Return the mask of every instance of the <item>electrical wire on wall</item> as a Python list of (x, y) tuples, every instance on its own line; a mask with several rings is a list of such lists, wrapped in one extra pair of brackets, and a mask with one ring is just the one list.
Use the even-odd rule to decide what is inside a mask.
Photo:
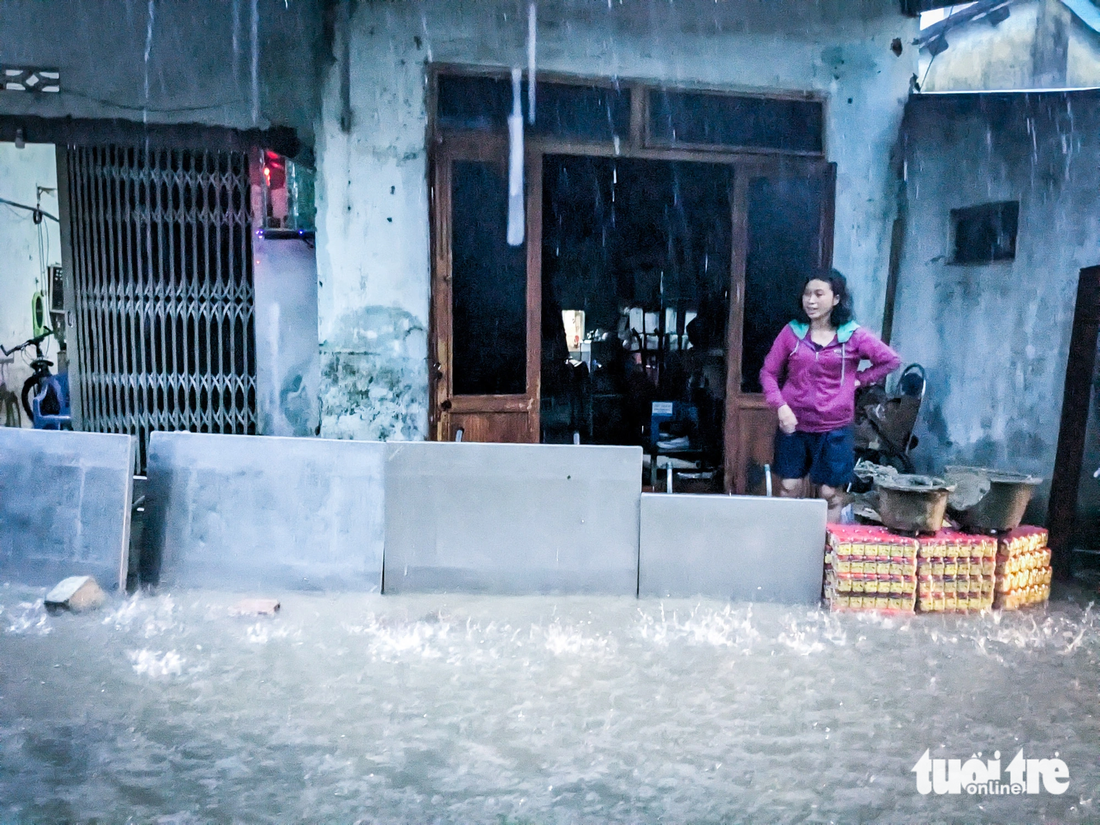
[[(52, 290), (52, 285), (48, 272), (51, 265), (52, 253), (52, 242), (47, 219), (60, 223), (58, 218), (42, 209), (41, 200), (43, 194), (56, 194), (55, 188), (36, 185), (36, 205), (32, 206), (5, 198), (0, 198), (0, 205), (4, 205), (17, 217), (23, 220), (31, 220), (36, 227), (38, 260), (38, 274), (35, 279), (35, 293), (42, 293), (48, 298)], [(24, 350), (24, 361), (29, 361)], [(49, 344), (48, 338), (45, 343), (48, 350)], [(25, 216), (23, 212), (30, 213)]]

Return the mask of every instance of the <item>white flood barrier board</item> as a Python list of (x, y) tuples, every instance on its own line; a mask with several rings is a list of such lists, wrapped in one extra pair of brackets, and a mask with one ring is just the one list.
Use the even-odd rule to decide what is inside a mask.
[(317, 439), (157, 432), (151, 435), (148, 459), (146, 546), (143, 553), (151, 556), (152, 577), (167, 585), (245, 590), (358, 590), (377, 593), (381, 588), (384, 518), (384, 444)]
[(129, 546), (133, 470), (136, 444), (130, 435), (0, 428), (0, 578), (37, 586), (52, 586), (68, 576), (91, 575), (105, 589), (125, 588)]
[(639, 594), (643, 596), (676, 597), (706, 596), (736, 600), (812, 604), (820, 601), (823, 572), (827, 506), (823, 500), (766, 498), (753, 496), (646, 494), (641, 497), (641, 516)]
[(566, 593), (636, 594), (637, 560), (642, 451), (637, 447), (455, 443), (390, 443), (387, 463), (385, 592), (437, 591), (509, 594)]

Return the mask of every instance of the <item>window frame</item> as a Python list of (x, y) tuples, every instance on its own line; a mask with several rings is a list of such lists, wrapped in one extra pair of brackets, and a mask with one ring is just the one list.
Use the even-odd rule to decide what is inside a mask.
[[(948, 243), (946, 261), (951, 266), (984, 266), (1013, 264), (1018, 254), (1020, 215), (1020, 199), (1010, 200), (990, 201), (965, 207), (951, 208), (948, 214)], [(1004, 211), (1015, 208), (1015, 224), (1011, 238), (1011, 254), (998, 255), (996, 248), (992, 257), (986, 258), (960, 259), (958, 243), (959, 237), (959, 224), (965, 219), (969, 217), (985, 220), (991, 217), (999, 222), (1003, 221)]]

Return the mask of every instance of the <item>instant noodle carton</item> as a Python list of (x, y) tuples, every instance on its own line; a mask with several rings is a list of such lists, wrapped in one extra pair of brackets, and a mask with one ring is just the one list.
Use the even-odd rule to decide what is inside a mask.
[(1052, 575), (1050, 550), (1047, 545), (1048, 535), (1046, 529), (1029, 526), (1021, 526), (999, 537), (995, 571), (996, 581), (994, 605), (1001, 609), (1010, 610), (1048, 601)]
[(915, 606), (916, 590), (917, 542), (909, 537), (895, 535), (884, 528), (859, 525), (827, 525), (827, 536), (824, 591), (826, 601), (833, 610), (870, 610), (912, 612)]
[(920, 538), (917, 557), (918, 609), (924, 612), (966, 612), (988, 609), (993, 606), (995, 581), (997, 542), (993, 537), (966, 534), (950, 530), (942, 530), (933, 535)]

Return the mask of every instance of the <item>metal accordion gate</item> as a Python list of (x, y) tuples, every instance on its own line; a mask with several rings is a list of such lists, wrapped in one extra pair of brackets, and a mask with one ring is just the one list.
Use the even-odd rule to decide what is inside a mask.
[(70, 147), (66, 149), (72, 297), (76, 355), (72, 371), (82, 430), (133, 434), (139, 438), (139, 472), (144, 472), (148, 436), (155, 429), (244, 434), (256, 432), (256, 380), (249, 163), (245, 152), (144, 148), (125, 146)]

